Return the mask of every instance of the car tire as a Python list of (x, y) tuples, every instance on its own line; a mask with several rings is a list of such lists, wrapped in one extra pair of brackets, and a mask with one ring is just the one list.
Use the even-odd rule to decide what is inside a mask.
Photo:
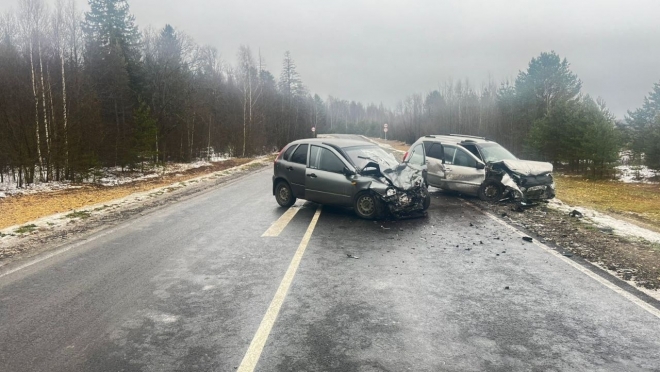
[(494, 179), (486, 179), (482, 184), (479, 189), (478, 194), (479, 198), (484, 201), (497, 201), (501, 200), (503, 193), (503, 188), (502, 184), (498, 181)]
[(281, 181), (277, 183), (275, 190), (275, 197), (278, 204), (282, 207), (288, 208), (292, 206), (296, 202), (296, 198), (294, 197), (291, 189), (288, 183), (284, 181)]
[(356, 197), (354, 201), (354, 208), (355, 212), (360, 218), (367, 219), (377, 219), (381, 212), (381, 203), (379, 199), (371, 192), (364, 191), (359, 193)]
[(431, 201), (431, 197), (427, 190), (427, 192), (423, 203), (423, 211), (425, 211), (430, 207)]

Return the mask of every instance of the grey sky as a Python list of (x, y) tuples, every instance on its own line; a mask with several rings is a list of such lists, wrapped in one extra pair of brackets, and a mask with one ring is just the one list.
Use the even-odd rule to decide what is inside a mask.
[[(256, 54), (260, 48), (270, 70), (277, 78), (285, 49), (291, 52), (303, 81), (311, 90), (324, 98), (328, 95), (365, 102), (381, 102), (391, 107), (408, 94), (433, 90), (449, 79), (469, 79), (473, 86), (479, 87), (491, 77), (498, 82), (515, 77), (519, 70), (525, 69), (530, 59), (543, 51), (555, 50), (560, 56), (568, 59), (574, 72), (583, 80), (583, 92), (603, 97), (616, 115), (622, 118), (626, 110), (640, 106), (644, 97), (660, 79), (660, 1), (656, 0), (585, 0), (427, 1), (291, 0), (283, 1), (261, 0), (239, 1), (189, 0), (128, 0), (141, 29), (149, 25), (158, 28), (169, 23), (191, 35), (198, 43), (216, 46), (225, 61), (233, 64), (239, 45), (248, 44)], [(0, 0), (0, 9), (16, 5), (16, 0)], [(86, 0), (76, 0), (87, 9)]]

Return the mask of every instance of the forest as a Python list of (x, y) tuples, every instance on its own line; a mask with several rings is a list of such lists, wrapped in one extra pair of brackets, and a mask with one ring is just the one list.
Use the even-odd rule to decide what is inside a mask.
[(145, 163), (188, 162), (217, 153), (242, 157), (272, 153), (294, 139), (313, 136), (312, 127), (319, 133), (354, 133), (379, 137), (384, 123), (389, 123), (389, 138), (411, 142), (425, 134), (459, 133), (492, 137), (520, 157), (550, 161), (570, 171), (596, 177), (608, 177), (623, 148), (631, 151), (635, 160), (660, 170), (660, 84), (656, 84), (639, 108), (617, 122), (603, 101), (582, 93), (582, 82), (570, 69), (570, 63), (553, 52), (545, 52), (530, 60), (527, 70), (520, 71), (514, 82), (489, 81), (477, 89), (466, 80), (450, 81), (430, 93), (409, 95), (393, 108), (312, 94), (302, 81), (291, 53), (284, 50), (279, 76), (265, 68), (263, 57), (248, 46), (240, 46), (232, 63), (222, 59), (214, 46), (200, 45), (175, 26), (139, 29), (126, 0), (89, 0), (89, 11), (77, 9), (74, 0), (56, 0), (52, 6), (43, 0), (18, 0), (15, 8), (0, 17), (0, 177), (10, 177), (20, 185), (58, 180), (83, 181), (100, 166), (132, 169)]

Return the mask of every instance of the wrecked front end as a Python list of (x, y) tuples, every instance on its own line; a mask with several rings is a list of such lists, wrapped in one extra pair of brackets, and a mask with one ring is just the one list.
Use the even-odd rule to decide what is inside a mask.
[(487, 176), (498, 179), (504, 187), (505, 191), (504, 195), (509, 198), (521, 202), (530, 203), (551, 199), (555, 197), (555, 183), (552, 175), (553, 167), (551, 163), (520, 160), (507, 160), (503, 161), (491, 163), (487, 169)]
[(428, 207), (429, 194), (423, 178), (422, 170), (403, 163), (390, 167), (384, 168), (389, 164), (378, 164), (374, 162), (367, 165), (376, 169), (366, 173), (374, 178), (369, 187), (380, 199), (384, 204), (388, 212), (397, 218), (409, 217), (419, 214), (423, 214)]

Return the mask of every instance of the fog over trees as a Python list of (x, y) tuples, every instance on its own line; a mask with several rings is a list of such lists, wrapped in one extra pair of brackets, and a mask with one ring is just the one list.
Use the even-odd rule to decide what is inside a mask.
[(20, 184), (54, 180), (80, 181), (100, 166), (139, 168), (146, 162), (180, 161), (186, 162), (207, 156), (212, 150), (234, 156), (248, 156), (272, 153), (293, 139), (312, 136), (312, 126), (320, 133), (354, 133), (381, 137), (383, 123), (389, 123), (389, 137), (411, 142), (425, 134), (457, 133), (485, 136), (498, 141), (519, 156), (565, 164), (568, 170), (596, 176), (607, 176), (621, 149), (628, 148), (651, 167), (660, 168), (660, 84), (655, 84), (651, 93), (623, 122), (617, 123), (603, 101), (581, 93), (581, 80), (571, 71), (569, 62), (550, 50), (534, 57), (514, 81), (476, 83), (465, 80), (448, 81), (435, 91), (408, 95), (395, 107), (362, 103), (331, 96), (323, 98), (304, 85), (292, 54), (284, 50), (280, 72), (266, 70), (260, 51), (244, 44), (229, 61), (221, 59), (215, 47), (200, 45), (173, 24), (159, 29), (137, 27), (126, 0), (89, 0), (89, 10), (83, 13), (72, 0), (59, 0), (50, 5), (43, 0), (17, 0), (16, 9), (1, 16), (0, 25), (0, 174), (13, 176)]

